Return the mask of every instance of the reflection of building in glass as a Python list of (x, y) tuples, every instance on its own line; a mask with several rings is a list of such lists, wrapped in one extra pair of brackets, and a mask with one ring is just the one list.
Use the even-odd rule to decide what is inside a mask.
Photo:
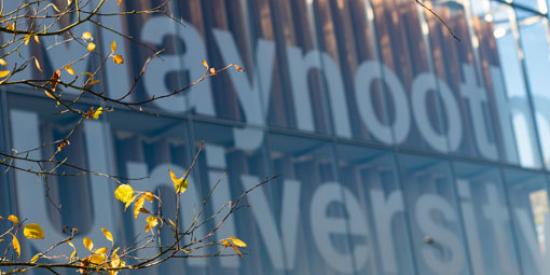
[[(181, 222), (189, 223), (197, 204), (218, 181), (222, 184), (206, 210), (210, 211), (267, 176), (280, 175), (276, 182), (252, 194), (248, 202), (252, 207), (229, 220), (221, 234), (242, 236), (253, 249), (246, 258), (218, 258), (183, 261), (164, 266), (155, 273), (246, 274), (541, 274), (550, 270), (548, 203), (548, 169), (550, 165), (550, 62), (548, 18), (546, 1), (425, 1), (449, 26), (461, 41), (454, 40), (440, 21), (410, 0), (172, 0), (172, 12), (186, 21), (182, 26), (163, 16), (129, 17), (111, 24), (131, 34), (149, 47), (166, 49), (161, 58), (154, 60), (136, 92), (127, 100), (138, 101), (183, 86), (203, 73), (202, 59), (217, 67), (234, 62), (246, 68), (246, 73), (228, 72), (203, 82), (188, 92), (147, 106), (159, 117), (123, 109), (107, 114), (101, 122), (87, 122), (67, 150), (78, 158), (73, 161), (91, 168), (133, 178), (148, 177), (146, 181), (134, 184), (162, 192), (169, 187), (166, 170), (184, 171), (201, 141), (207, 145), (192, 178)], [(100, 177), (71, 180), (48, 177), (50, 195), (66, 207), (59, 212), (48, 205), (43, 180), (13, 170), (0, 187), (0, 214), (16, 212), (44, 225), (55, 236), (61, 236), (62, 224), (76, 225), (86, 235), (100, 234), (99, 226), (112, 226), (128, 242), (144, 224), (118, 212), (110, 202), (113, 186)], [(15, 88), (0, 99), (5, 132), (5, 148), (29, 149), (64, 134), (63, 122), (45, 102), (49, 99)], [(122, 95), (149, 54), (147, 47), (127, 46), (123, 54), (129, 58), (126, 67), (109, 68), (104, 80), (106, 93)], [(77, 49), (63, 49), (63, 55), (55, 52), (42, 56), (47, 68), (57, 67), (78, 54)], [(127, 1), (127, 9), (148, 7), (161, 1)], [(31, 154), (46, 156), (53, 148), (43, 148)], [(111, 33), (104, 33), (106, 46), (113, 38)], [(68, 99), (75, 94), (67, 90)]]
[(535, 226), (537, 234), (537, 236), (541, 251), (546, 252), (546, 241), (545, 237), (546, 232), (545, 226), (547, 222), (549, 210), (548, 199), (548, 195), (546, 190), (538, 191), (531, 193), (530, 200), (533, 213)]

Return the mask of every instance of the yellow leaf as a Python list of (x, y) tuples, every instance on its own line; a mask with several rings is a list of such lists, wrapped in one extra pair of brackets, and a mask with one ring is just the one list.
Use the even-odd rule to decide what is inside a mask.
[(44, 90), (45, 95), (50, 98), (54, 100), (57, 100), (53, 94), (49, 91), (48, 90)]
[(1, 70), (0, 73), (0, 78), (4, 78), (8, 76), (11, 72), (10, 70)]
[(129, 201), (125, 203), (125, 210), (127, 210), (127, 209), (134, 201), (138, 196), (136, 195), (132, 197)]
[(121, 6), (123, 0), (117, 0), (117, 5), (120, 6)]
[(120, 258), (118, 254), (118, 252), (119, 248), (115, 248), (117, 249), (114, 249), (111, 255), (111, 267), (116, 268), (120, 266)]
[(245, 242), (238, 238), (234, 236), (228, 238), (234, 245), (242, 248), (247, 247), (247, 244)]
[(145, 199), (150, 202), (153, 202), (155, 197), (153, 193), (149, 192), (145, 192), (141, 195), (144, 196)]
[(20, 222), (19, 218), (15, 215), (10, 215), (6, 218), (10, 221), (15, 224), (19, 224)]
[(37, 35), (33, 35), (34, 42), (35, 41), (38, 45), (40, 42), (39, 37)]
[(102, 247), (98, 249), (93, 253), (98, 254), (106, 255), (108, 251), (108, 248), (104, 247)]
[(209, 69), (210, 68), (208, 63), (205, 59), (204, 61), (203, 59), (202, 64), (206, 69)]
[(30, 41), (30, 40), (32, 37), (32, 35), (30, 34), (26, 34), (24, 37), (24, 45), (27, 45), (25, 46), (29, 45)]
[(153, 216), (149, 216), (148, 218), (147, 216), (146, 223), (145, 232), (148, 233), (150, 231), (158, 225), (158, 221), (157, 217)]
[(113, 245), (114, 243), (114, 241), (112, 233), (107, 229), (103, 227), (102, 226), (101, 230), (106, 239), (110, 241)]
[(85, 32), (83, 32), (81, 37), (83, 38), (81, 39), (88, 41), (93, 40), (93, 36), (92, 36), (91, 32), (87, 31)]
[(92, 251), (94, 246), (94, 245), (93, 241), (89, 238), (88, 237), (84, 237), (83, 240), (83, 244), (86, 249), (90, 251)]
[(118, 65), (122, 64), (124, 63), (124, 59), (123, 56), (116, 54), (117, 55), (113, 55), (113, 62)]
[(21, 254), (21, 248), (19, 240), (17, 238), (13, 233), (12, 235), (12, 246), (14, 250), (18, 256), (18, 258)]
[(131, 185), (127, 184), (123, 184), (118, 186), (114, 192), (114, 195), (116, 199), (124, 203), (128, 203), (129, 202), (133, 199), (134, 195), (134, 191)]
[(2, 58), (0, 58), (0, 65), (3, 66), (7, 66), (8, 64), (6, 60)]
[(34, 264), (35, 263), (39, 260), (42, 255), (41, 253), (37, 253), (39, 254), (35, 254), (31, 259), (30, 262)]
[(104, 263), (106, 260), (106, 256), (107, 255), (103, 254), (94, 253), (88, 257), (89, 262), (96, 265), (100, 265)]
[(72, 261), (76, 259), (77, 257), (77, 252), (76, 248), (72, 242), (70, 241), (67, 242), (67, 243), (73, 250), (69, 258), (69, 261)]
[(41, 65), (39, 61), (35, 56), (34, 59), (34, 64), (37, 69), (41, 72), (43, 72), (42, 66)]
[(184, 179), (183, 175), (181, 178), (177, 178), (177, 177), (174, 172), (171, 169), (169, 170), (170, 178), (174, 186), (176, 193), (180, 194), (185, 192), (187, 190), (188, 186), (188, 180), (186, 179)]
[(91, 42), (87, 44), (87, 51), (89, 52), (93, 52), (96, 48), (96, 44), (92, 42)]
[[(124, 261), (123, 262), (118, 254), (118, 252), (119, 248), (117, 248), (112, 252), (111, 256), (111, 260), (110, 262), (111, 268), (115, 268), (124, 267), (126, 266), (126, 264)], [(109, 275), (114, 275), (118, 274), (118, 271), (110, 271)]]
[(137, 219), (139, 215), (140, 211), (140, 210), (143, 206), (145, 202), (145, 200), (144, 196), (140, 196), (136, 201), (134, 205), (134, 219)]
[(16, 28), (15, 22), (11, 22), (13, 23), (9, 23), (6, 28), (7, 30), (11, 31), (15, 31), (15, 26)]
[(224, 247), (230, 247), (234, 250), (237, 255), (241, 256), (243, 255), (239, 248), (243, 248), (247, 247), (247, 244), (243, 241), (236, 237), (233, 236), (222, 240), (221, 242)]
[(117, 45), (116, 41), (113, 40), (111, 43), (111, 52), (113, 53), (117, 51)]
[(67, 0), (67, 6), (70, 6), (72, 4), (72, 0)]
[(94, 112), (92, 116), (94, 120), (98, 120), (102, 114), (104, 110), (103, 107), (98, 107), (100, 108), (97, 108)]
[(23, 235), (28, 239), (44, 239), (44, 232), (40, 225), (38, 224), (27, 224), (26, 226), (25, 224), (23, 231)]
[(74, 76), (75, 74), (74, 68), (73, 68), (71, 64), (68, 64), (64, 66), (64, 68), (69, 74)]

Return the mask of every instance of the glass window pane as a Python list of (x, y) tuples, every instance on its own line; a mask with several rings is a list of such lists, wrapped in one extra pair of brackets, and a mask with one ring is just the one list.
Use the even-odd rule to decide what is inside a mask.
[(403, 183), (403, 190), (407, 209), (410, 209), (413, 246), (415, 253), (419, 274), (470, 274), (469, 270), (466, 246), (461, 220), (459, 207), (453, 187), (453, 180), (449, 163), (441, 159), (414, 156), (410, 155), (399, 155), (400, 172)]
[(527, 71), (527, 77), (534, 105), (538, 128), (540, 145), (543, 152), (544, 162), (549, 169), (550, 167), (550, 112), (547, 107), (550, 102), (550, 79), (546, 74), (550, 69), (550, 51), (548, 21), (546, 18), (530, 15), (524, 12), (518, 12), (518, 23), (525, 60), (525, 64)]
[[(274, 134), (270, 136), (270, 151), (274, 174), (280, 175), (278, 185), (291, 189), (284, 193), (299, 192), (299, 204), (294, 208), (298, 209), (299, 221), (296, 235), (289, 236), (294, 242), (285, 243), (285, 248), (292, 251), (287, 262), (290, 266), (287, 274), (347, 274), (356, 272), (356, 263), (363, 263), (369, 254), (368, 247), (365, 242), (367, 233), (367, 221), (354, 194), (337, 181), (334, 155), (330, 145), (324, 142), (311, 139), (300, 138)], [(351, 241), (357, 239), (357, 244)]]
[[(209, 218), (205, 232), (212, 229), (215, 225), (220, 223), (228, 213), (227, 202), (238, 199), (244, 191), (254, 187), (267, 177), (266, 152), (264, 131), (256, 129), (247, 129), (247, 135), (238, 136), (239, 140), (235, 138), (234, 131), (241, 130), (222, 125), (199, 122), (194, 122), (193, 126), (194, 142), (196, 147), (203, 146), (204, 150), (199, 156), (195, 175), (203, 190), (202, 196), (207, 196), (207, 192), (213, 190), (212, 196), (206, 208), (205, 220)], [(232, 236), (240, 236), (253, 250), (248, 251), (246, 257), (214, 257), (207, 259), (207, 264), (203, 267), (215, 274), (281, 274), (283, 270), (279, 269), (272, 257), (281, 257), (280, 252), (283, 228), (279, 227), (280, 221), (272, 202), (279, 202), (281, 198), (269, 191), (270, 186), (277, 183), (271, 182), (255, 191), (240, 204), (242, 208), (228, 218), (216, 235), (216, 239)], [(207, 251), (214, 254), (219, 248), (213, 247)], [(254, 143), (254, 147), (242, 148), (243, 143), (250, 145)], [(233, 252), (225, 250), (226, 254)], [(253, 137), (253, 141), (246, 137)], [(261, 140), (256, 144), (254, 140)]]
[(498, 169), (486, 166), (458, 162), (453, 164), (456, 177), (456, 188), (460, 200), (462, 219), (464, 224), (472, 268), (475, 274), (519, 274), (519, 266), (513, 232), (511, 216), (508, 207), (503, 183)]
[(517, 157), (518, 161), (522, 166), (531, 167), (541, 167), (541, 163), (538, 145), (536, 139), (533, 116), (530, 108), (528, 94), (521, 59), (521, 51), (517, 42), (518, 30), (515, 21), (515, 14), (513, 9), (508, 5), (492, 2), (492, 14), (495, 24), (494, 35), (496, 39), (498, 52), (500, 61), (500, 73), (496, 72), (504, 81), (506, 92), (505, 102), (507, 100), (508, 107), (506, 112), (501, 112), (501, 115), (506, 115), (511, 123), (515, 140), (515, 146), (517, 149)]
[(337, 151), (339, 162), (339, 174), (344, 185), (356, 195), (361, 207), (361, 211), (368, 217), (369, 225), (368, 237), (366, 245), (371, 246), (368, 259), (364, 259), (364, 264), (358, 267), (358, 274), (415, 274), (410, 235), (410, 230), (406, 215), (403, 197), (399, 182), (399, 176), (392, 153), (377, 151), (349, 145), (339, 145)]
[(505, 170), (505, 177), (512, 215), (514, 222), (518, 245), (523, 274), (544, 274), (549, 270), (548, 265), (550, 261), (548, 260), (549, 252), (550, 226), (550, 216), (546, 178), (542, 175), (519, 170)]

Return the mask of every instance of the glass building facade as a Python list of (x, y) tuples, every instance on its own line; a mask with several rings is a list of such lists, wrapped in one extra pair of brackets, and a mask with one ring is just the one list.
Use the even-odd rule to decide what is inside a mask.
[[(88, 121), (73, 135), (65, 153), (57, 156), (96, 171), (145, 180), (133, 182), (136, 189), (159, 191), (169, 203), (172, 189), (167, 174), (169, 167), (179, 173), (189, 166), (198, 147), (205, 144), (183, 203), (182, 223), (189, 223), (203, 197), (219, 182), (219, 186), (206, 208), (209, 213), (269, 175), (278, 178), (249, 195), (247, 203), (252, 207), (239, 212), (227, 221), (217, 237), (238, 236), (250, 244), (247, 257), (222, 257), (174, 261), (144, 273), (229, 274), (550, 274), (550, 217), (548, 197), (550, 157), (550, 36), (547, 0), (485, 0), (425, 1), (426, 6), (438, 14), (460, 40), (454, 38), (437, 18), (412, 0), (182, 0), (171, 2), (170, 11), (185, 22), (177, 23), (162, 14), (104, 18), (103, 23), (134, 37), (139, 43), (127, 41), (113, 33), (82, 25), (77, 31), (93, 30), (100, 49), (108, 49), (112, 40), (119, 41), (120, 52), (128, 59), (124, 65), (107, 64), (98, 89), (116, 98), (126, 93), (154, 48), (166, 50), (155, 60), (126, 102), (139, 102), (187, 85), (203, 73), (202, 59), (217, 67), (239, 63), (247, 72), (228, 71), (211, 78), (178, 95), (146, 105), (144, 111), (122, 108), (105, 114), (101, 121)], [(134, 220), (111, 196), (116, 185), (101, 176), (38, 178), (23, 171), (9, 170), (0, 180), (0, 215), (14, 213), (42, 224), (49, 238), (62, 239), (64, 225), (79, 227), (82, 236), (91, 236), (101, 245), (100, 227), (111, 228), (120, 245), (131, 245), (144, 226), (144, 219)], [(40, 91), (11, 86), (0, 95), (3, 151), (15, 149), (22, 152), (63, 137), (77, 119), (56, 113), (56, 106)], [(27, 48), (20, 56), (38, 56), (49, 73), (81, 55), (85, 49), (76, 46), (41, 49), (44, 43)], [(163, 1), (126, 1), (125, 10), (150, 8)], [(28, 256), (46, 248), (47, 242), (26, 243), (22, 252)], [(29, 154), (38, 158), (50, 155), (55, 148), (46, 146)], [(79, 103), (92, 106), (105, 104), (85, 95)], [(81, 72), (94, 65), (94, 59), (74, 69)], [(108, 9), (119, 10), (114, 1), (107, 1)], [(68, 89), (64, 95), (69, 99), (79, 95)], [(18, 165), (31, 168), (33, 164), (17, 161)]]

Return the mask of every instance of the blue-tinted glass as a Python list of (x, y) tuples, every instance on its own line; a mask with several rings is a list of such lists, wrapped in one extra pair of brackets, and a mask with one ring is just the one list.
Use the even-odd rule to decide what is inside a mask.
[(510, 209), (514, 222), (522, 270), (524, 274), (545, 274), (548, 270), (549, 259), (548, 247), (550, 214), (548, 200), (547, 184), (546, 179), (543, 175), (519, 170), (505, 170), (505, 180), (509, 198), (510, 205)]
[[(357, 264), (357, 274), (415, 274), (415, 269), (411, 247), (410, 230), (406, 216), (407, 215), (402, 192), (399, 183), (399, 175), (392, 154), (387, 152), (371, 150), (359, 147), (339, 145), (337, 151), (339, 162), (339, 175), (343, 184), (352, 191), (359, 203), (363, 214), (368, 218), (369, 228), (367, 235), (364, 239), (365, 245), (369, 247), (369, 255)], [(357, 238), (353, 242), (358, 244), (361, 239)]]
[(410, 211), (413, 247), (419, 274), (470, 274), (467, 250), (460, 214), (460, 207), (457, 201), (453, 186), (453, 180), (449, 163), (441, 159), (403, 155), (399, 155), (399, 162), (406, 207)]
[(459, 198), (471, 264), (474, 274), (519, 274), (519, 266), (513, 232), (511, 215), (509, 211), (503, 183), (498, 169), (491, 167), (460, 162), (453, 165), (455, 174), (456, 188)]
[[(85, 121), (70, 137), (71, 144), (56, 154), (54, 158), (58, 161), (66, 160), (69, 166), (61, 165), (56, 172), (60, 174), (65, 173), (72, 176), (48, 176), (40, 177), (22, 170), (13, 170), (13, 188), (10, 194), (12, 203), (10, 211), (32, 222), (41, 224), (51, 240), (60, 240), (66, 237), (65, 227), (77, 227), (81, 233), (75, 238), (74, 243), (82, 244), (82, 237), (88, 236), (97, 241), (98, 246), (110, 245), (102, 236), (100, 228), (105, 227), (117, 232), (120, 228), (115, 227), (121, 215), (112, 197), (115, 185), (106, 177), (93, 174), (82, 176), (82, 169), (70, 167), (72, 165), (96, 172), (116, 175), (117, 171), (111, 166), (110, 149), (111, 144), (110, 127), (102, 121)], [(46, 99), (38, 99), (27, 96), (14, 96), (8, 98), (10, 108), (6, 112), (10, 126), (6, 128), (10, 133), (9, 137), (12, 148), (18, 148), (18, 152), (33, 160), (48, 160), (57, 150), (56, 145), (73, 129), (78, 120), (67, 119), (56, 111), (55, 104)], [(28, 258), (38, 251), (45, 251), (51, 244), (44, 242), (26, 242), (22, 250)], [(52, 164), (43, 163), (41, 168), (34, 162), (19, 160), (14, 162), (15, 166), (37, 172), (46, 169), (54, 168)], [(60, 247), (55, 250), (60, 253), (70, 253), (70, 248)], [(83, 247), (79, 245), (80, 253), (84, 253)]]
[[(293, 218), (298, 220), (289, 223), (285, 230), (287, 235), (283, 246), (288, 250), (285, 254), (289, 274), (347, 274), (355, 272), (355, 264), (367, 257), (368, 252), (364, 237), (367, 231), (366, 217), (361, 214), (361, 210), (355, 197), (350, 190), (337, 182), (334, 155), (330, 145), (321, 141), (278, 135), (270, 135), (270, 155), (275, 174), (280, 176), (277, 184), (284, 185), (284, 194), (289, 197), (288, 203), (292, 203), (293, 207), (283, 212), (283, 221)], [(352, 238), (358, 238), (358, 244), (351, 244)]]
[[(266, 170), (266, 153), (264, 132), (256, 129), (237, 129), (215, 124), (195, 122), (193, 126), (194, 140), (196, 147), (205, 147), (197, 160), (196, 177), (203, 191), (201, 195), (206, 196), (209, 191), (213, 193), (206, 206), (206, 212), (203, 218), (209, 219), (204, 232), (208, 233), (228, 215), (228, 203), (231, 199), (236, 202), (243, 192), (252, 188), (264, 180), (268, 174)], [(217, 239), (233, 236), (238, 236), (247, 242), (250, 249), (246, 251), (247, 257), (214, 257), (207, 259), (204, 268), (215, 274), (278, 274), (282, 272), (276, 269), (270, 260), (272, 249), (280, 246), (280, 232), (278, 216), (272, 213), (277, 209), (269, 202), (274, 200), (266, 200), (271, 194), (267, 191), (270, 185), (276, 183), (270, 182), (253, 192), (247, 199), (240, 201), (240, 209), (233, 215), (229, 216), (215, 235)], [(221, 248), (215, 247), (205, 251), (212, 253), (219, 252)], [(234, 254), (231, 249), (221, 250), (225, 254)], [(236, 134), (237, 130), (247, 131), (245, 135)], [(241, 139), (237, 142), (236, 135)]]
[(548, 21), (546, 18), (522, 12), (518, 12), (518, 21), (519, 31), (525, 59), (525, 64), (527, 71), (527, 77), (534, 105), (538, 129), (540, 145), (543, 153), (544, 162), (548, 168), (550, 165), (550, 112), (548, 112), (546, 103), (550, 103), (550, 80), (544, 72), (550, 70), (550, 57)]
[[(541, 167), (541, 163), (539, 149), (536, 140), (533, 115), (530, 106), (521, 58), (520, 48), (516, 39), (518, 35), (517, 25), (514, 20), (515, 16), (514, 10), (510, 6), (493, 2), (492, 7), (492, 16), (495, 23), (494, 32), (493, 32), (496, 39), (496, 46), (500, 59), (500, 73), (497, 69), (492, 73), (498, 82), (500, 77), (503, 81), (506, 92), (505, 97), (500, 101), (508, 103), (508, 108), (503, 109), (500, 113), (501, 119), (504, 117), (508, 119), (509, 124), (503, 125), (503, 133), (510, 135), (511, 133), (515, 139), (515, 145), (510, 141), (507, 147), (508, 153), (517, 160), (515, 162), (527, 167)], [(518, 154), (513, 154), (514, 150)]]

